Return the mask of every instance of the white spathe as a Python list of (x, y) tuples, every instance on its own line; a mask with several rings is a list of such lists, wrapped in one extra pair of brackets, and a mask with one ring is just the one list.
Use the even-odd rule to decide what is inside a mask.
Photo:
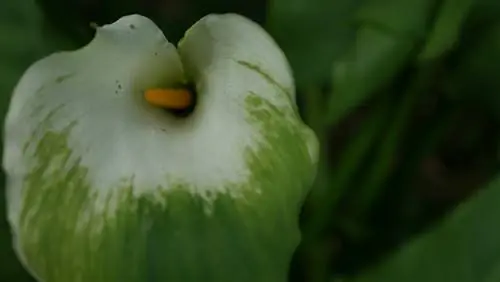
[[(97, 29), (95, 38), (85, 47), (76, 51), (56, 53), (33, 64), (23, 75), (13, 93), (5, 124), (3, 167), (7, 174), (7, 205), (16, 251), (25, 265), (19, 235), (25, 223), (29, 239), (38, 244), (39, 233), (50, 234), (50, 230), (38, 230), (35, 213), (42, 212), (51, 215), (52, 206), (41, 212), (42, 200), (33, 199), (27, 205), (23, 194), (29, 175), (35, 172), (40, 156), (38, 145), (50, 133), (60, 134), (70, 127), (64, 141), (70, 152), (68, 162), (63, 155), (51, 156), (42, 172), (48, 175), (50, 193), (60, 193), (71, 199), (64, 191), (73, 184), (65, 182), (58, 186), (52, 183), (51, 172), (69, 172), (75, 164), (85, 169), (85, 179), (97, 200), (76, 214), (74, 233), (91, 228), (99, 230), (109, 222), (102, 218), (114, 210), (119, 210), (119, 192), (125, 180), (136, 198), (145, 194), (156, 196), (159, 188), (164, 193), (180, 182), (192, 194), (203, 198), (209, 203), (215, 194), (225, 194), (237, 200), (241, 195), (240, 191), (253, 175), (249, 166), (247, 150), (253, 149), (257, 152), (262, 144), (275, 149), (282, 144), (267, 144), (260, 124), (249, 120), (247, 97), (254, 94), (284, 114), (276, 119), (300, 132), (286, 152), (307, 146), (310, 162), (299, 163), (296, 167), (309, 166), (318, 160), (318, 144), (314, 133), (300, 121), (296, 112), (294, 80), (286, 58), (272, 38), (257, 24), (239, 15), (207, 15), (189, 29), (177, 48), (167, 41), (160, 29), (149, 19), (139, 15), (125, 16), (114, 23)], [(185, 118), (175, 117), (147, 103), (142, 96), (146, 89), (171, 86), (184, 81), (194, 82), (199, 97), (193, 114)], [(58, 142), (49, 143), (50, 152), (57, 151)], [(168, 206), (164, 197), (158, 196), (158, 202)], [(38, 185), (30, 183), (30, 189), (39, 191)], [(64, 228), (64, 221), (59, 221), (57, 228)], [(99, 220), (89, 223), (96, 213)], [(302, 176), (297, 176), (297, 182), (303, 181)], [(45, 254), (38, 254), (43, 262)]]
[[(159, 182), (183, 180), (189, 182), (193, 192), (203, 196), (208, 189), (224, 189), (224, 183), (244, 182), (249, 173), (242, 150), (254, 146), (260, 136), (248, 122), (244, 106), (244, 98), (251, 92), (261, 96), (277, 106), (293, 109), (295, 105), (294, 82), (287, 60), (272, 38), (257, 24), (239, 15), (207, 15), (187, 31), (177, 50), (164, 36), (160, 29), (149, 19), (139, 15), (125, 16), (114, 23), (99, 28), (93, 41), (80, 50), (56, 53), (33, 64), (26, 72), (15, 89), (6, 120), (3, 165), (8, 174), (9, 219), (14, 225), (18, 222), (23, 178), (30, 169), (33, 161), (23, 155), (23, 149), (27, 142), (34, 145), (46, 133), (41, 125), (48, 121), (51, 130), (60, 131), (74, 123), (68, 142), (74, 157), (81, 157), (81, 164), (89, 169), (88, 175), (92, 187), (105, 197), (110, 190), (124, 180), (132, 180), (138, 194), (157, 188)], [(163, 110), (147, 104), (142, 95), (145, 89), (172, 85), (185, 79), (195, 81), (199, 97), (195, 112), (186, 119), (179, 119), (165, 114)], [(278, 88), (242, 62), (254, 65), (274, 79), (283, 89)], [(311, 159), (316, 159), (317, 143), (310, 142)], [(26, 155), (35, 150), (34, 146), (28, 146)], [(67, 168), (54, 166), (54, 171)], [(224, 191), (236, 195), (239, 191)], [(280, 90), (288, 91), (286, 96)]]
[[(139, 15), (125, 16), (114, 23), (98, 28), (94, 39), (85, 47), (76, 51), (56, 53), (33, 64), (23, 75), (13, 93), (5, 124), (3, 167), (7, 174), (7, 201), (9, 221), (13, 231), (15, 248), (23, 261), (18, 234), (21, 229), (21, 213), (26, 212), (24, 222), (29, 223), (42, 201), (35, 201), (28, 207), (24, 205), (23, 192), (25, 181), (37, 163), (37, 146), (46, 134), (63, 132), (69, 128), (66, 143), (71, 152), (70, 161), (51, 159), (43, 173), (48, 174), (52, 171), (69, 171), (75, 163), (87, 169), (85, 177), (93, 194), (98, 196), (94, 206), (79, 212), (77, 226), (89, 227), (90, 214), (102, 214), (118, 208), (117, 190), (127, 181), (135, 197), (148, 193), (154, 196), (161, 185), (164, 193), (177, 183), (184, 183), (189, 192), (211, 202), (213, 194), (225, 194), (238, 199), (242, 185), (226, 185), (246, 183), (252, 175), (245, 150), (258, 148), (266, 141), (259, 125), (249, 121), (246, 98), (251, 94), (258, 96), (276, 108), (288, 114), (279, 118), (290, 119), (290, 124), (305, 134), (292, 142), (306, 142), (311, 163), (317, 162), (318, 144), (313, 132), (297, 120), (293, 77), (285, 56), (270, 36), (257, 24), (239, 15), (207, 15), (190, 28), (177, 48), (167, 41), (160, 29), (151, 20)], [(183, 81), (194, 82), (199, 97), (193, 114), (185, 118), (177, 118), (147, 103), (142, 94), (148, 88), (167, 87)], [(98, 230), (106, 222), (103, 220), (90, 225)], [(165, 206), (165, 197), (158, 197), (158, 201)], [(38, 239), (38, 234), (29, 234)]]

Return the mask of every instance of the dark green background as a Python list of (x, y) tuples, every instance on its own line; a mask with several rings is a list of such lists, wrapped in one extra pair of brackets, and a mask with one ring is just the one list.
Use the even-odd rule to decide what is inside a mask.
[[(59, 0), (21, 1), (6, 0), (0, 2), (0, 111), (5, 114), (12, 89), (22, 72), (35, 60), (54, 51), (72, 49), (86, 44), (94, 35), (90, 23), (105, 24), (131, 13), (140, 13), (153, 19), (164, 31), (170, 41), (176, 42), (190, 25), (208, 13), (236, 12), (251, 18), (264, 26), (275, 38), (286, 54), (293, 68), (297, 84), (299, 105), (303, 118), (316, 132), (322, 144), (320, 167), (316, 183), (305, 205), (301, 220), (304, 239), (291, 264), (290, 281), (358, 281), (411, 282), (415, 281), (456, 282), (500, 282), (500, 192), (499, 160), (500, 156), (500, 2), (495, 0), (218, 0), (125, 0)], [(4, 210), (4, 194), (2, 190), (0, 237), (0, 281), (31, 281), (13, 255)]]

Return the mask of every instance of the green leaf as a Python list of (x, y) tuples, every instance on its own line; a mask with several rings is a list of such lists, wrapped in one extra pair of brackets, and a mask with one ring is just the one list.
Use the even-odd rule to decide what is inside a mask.
[(338, 61), (334, 63), (333, 78), (334, 92), (331, 94), (328, 106), (328, 123), (335, 124), (348, 114), (349, 112), (367, 99), (372, 93), (385, 84), (389, 83), (392, 79), (405, 64), (410, 53), (413, 48), (413, 43), (407, 40), (401, 40), (392, 34), (373, 28), (367, 27), (359, 30), (357, 34), (357, 39), (354, 47), (344, 56)]
[(298, 86), (316, 85), (329, 80), (333, 61), (344, 52), (354, 38), (353, 13), (362, 1), (358, 0), (271, 0), (267, 25), (270, 32), (284, 51), (292, 66)]
[(449, 79), (450, 92), (457, 98), (468, 100), (482, 105), (489, 111), (498, 118), (500, 118), (500, 82), (498, 75), (500, 72), (500, 22), (495, 25), (491, 26), (478, 38), (460, 54), (461, 56), (457, 63), (457, 67), (452, 70)]
[(419, 57), (419, 61), (425, 61), (434, 60), (453, 48), (459, 38), (462, 26), (468, 15), (475, 0), (445, 0), (441, 7), (433, 28), (428, 38), (425, 46)]
[(407, 89), (401, 94), (402, 98), (397, 104), (394, 110), (389, 113), (390, 119), (385, 121), (385, 131), (380, 143), (374, 150), (374, 156), (375, 160), (369, 164), (369, 168), (365, 173), (363, 179), (358, 183), (357, 194), (349, 205), (349, 209), (352, 217), (358, 220), (362, 220), (368, 217), (367, 212), (370, 211), (376, 201), (385, 188), (385, 184), (391, 173), (393, 164), (407, 129), (412, 117), (412, 111), (421, 94), (429, 90), (430, 83), (435, 76), (435, 72), (431, 69), (427, 68), (422, 68), (417, 71), (408, 85)]
[(429, 20), (433, 15), (433, 11), (439, 0), (367, 0), (357, 14), (357, 19), (363, 26), (375, 26), (382, 30), (386, 30), (393, 33), (397, 36), (406, 37), (413, 40), (417, 38), (423, 38), (426, 34)]
[(375, 281), (394, 282), (423, 282), (441, 282), (445, 281), (462, 282), (488, 282), (499, 281), (500, 275), (500, 228), (498, 222), (500, 215), (500, 175), (477, 194), (461, 205), (438, 226), (434, 229), (411, 242), (386, 261), (369, 270), (365, 274), (348, 281), (357, 282), (371, 282)]
[[(360, 9), (357, 19), (360, 25), (357, 31), (355, 43), (347, 53), (334, 63), (333, 78), (334, 92), (329, 101), (328, 122), (334, 124), (344, 117), (347, 113), (363, 102), (372, 94), (392, 81), (409, 60), (415, 47), (423, 38), (426, 32), (428, 22), (435, 4), (435, 0), (371, 0)], [(401, 11), (413, 11), (408, 13)]]

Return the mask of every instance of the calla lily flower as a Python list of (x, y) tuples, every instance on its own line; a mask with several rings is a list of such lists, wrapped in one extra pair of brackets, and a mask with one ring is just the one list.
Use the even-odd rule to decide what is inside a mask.
[(192, 26), (177, 47), (167, 41), (160, 29), (148, 18), (138, 15), (126, 16), (111, 24), (97, 28), (95, 38), (81, 49), (53, 54), (34, 63), (23, 75), (14, 91), (5, 124), (3, 166), (7, 175), (7, 207), (15, 251), (23, 264), (37, 280), (48, 282), (122, 282), (285, 281), (292, 255), (300, 240), (298, 217), (300, 209), (314, 179), (318, 154), (318, 144), (315, 134), (301, 120), (297, 111), (293, 76), (284, 54), (268, 34), (254, 22), (235, 14), (207, 15)]

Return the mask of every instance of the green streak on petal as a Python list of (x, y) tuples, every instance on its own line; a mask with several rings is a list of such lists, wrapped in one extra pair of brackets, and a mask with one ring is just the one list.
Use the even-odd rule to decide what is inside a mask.
[(55, 83), (61, 83), (67, 79), (75, 75), (77, 73), (72, 73), (68, 74), (57, 77), (55, 81), (57, 82)]
[(49, 88), (55, 86), (53, 85), (59, 84), (71, 78), (77, 74), (75, 72), (71, 72), (73, 73), (70, 73), (56, 77), (54, 80), (48, 83), (42, 85), (36, 92), (38, 94), (42, 93), (43, 91)]
[(273, 77), (263, 70), (257, 65), (247, 61), (241, 60), (236, 60), (237, 63), (257, 73), (269, 83), (274, 86), (276, 87), (286, 94), (289, 98), (293, 100), (292, 93), (292, 91), (283, 86), (273, 78)]
[(89, 185), (89, 171), (73, 153), (67, 142), (72, 126), (61, 132), (49, 131), (50, 119), (39, 126), (46, 132), (37, 145), (34, 157), (35, 163), (25, 180), (19, 237), (26, 262), (37, 276), (46, 282), (134, 282), (157, 281), (161, 282), (238, 281), (286, 282), (290, 259), (299, 241), (298, 214), (314, 170), (307, 148), (304, 127), (292, 109), (279, 109), (251, 92), (245, 101), (249, 123), (259, 128), (263, 138), (256, 151), (249, 148), (244, 152), (252, 175), (246, 183), (227, 183), (227, 188), (243, 192), (240, 198), (223, 193), (215, 194), (212, 202), (188, 192), (188, 180), (180, 180), (167, 190), (159, 183), (157, 192), (136, 196), (129, 178), (114, 188), (115, 194), (108, 197), (101, 211), (94, 208), (99, 195)]

